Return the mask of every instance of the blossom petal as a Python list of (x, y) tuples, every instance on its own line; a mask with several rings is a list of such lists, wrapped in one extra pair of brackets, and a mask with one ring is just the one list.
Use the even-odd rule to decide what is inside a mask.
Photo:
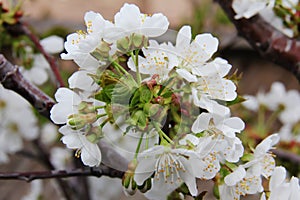
[(43, 47), (45, 51), (51, 54), (59, 53), (63, 51), (64, 47), (64, 42), (63, 38), (62, 38), (58, 36), (52, 35), (54, 36), (50, 36), (41, 40), (40, 43)]
[(195, 133), (199, 133), (203, 131), (208, 129), (209, 122), (211, 118), (211, 115), (208, 113), (201, 113), (197, 118), (193, 124), (191, 130)]
[(191, 39), (192, 38), (191, 33), (191, 27), (189, 26), (183, 26), (179, 31), (177, 35), (176, 42), (176, 47), (185, 47), (190, 45)]
[(148, 36), (149, 37), (155, 37), (159, 36), (163, 34), (167, 31), (169, 24), (168, 19), (163, 14), (159, 13), (155, 14), (154, 13), (151, 17), (147, 17), (141, 27), (141, 33)]
[(135, 170), (134, 179), (138, 185), (142, 185), (146, 179), (150, 177), (153, 173), (155, 170), (155, 163), (157, 159), (153, 158), (145, 158), (141, 160), (140, 160)]
[(244, 168), (241, 166), (240, 166), (230, 174), (225, 177), (224, 180), (226, 184), (226, 185), (230, 186), (234, 186), (235, 185), (246, 176), (246, 172)]

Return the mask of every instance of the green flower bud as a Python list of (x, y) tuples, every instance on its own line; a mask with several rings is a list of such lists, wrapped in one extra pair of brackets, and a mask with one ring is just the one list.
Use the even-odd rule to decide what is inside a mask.
[(129, 37), (126, 37), (122, 38), (118, 40), (117, 41), (117, 48), (122, 52), (128, 52), (130, 49), (131, 41)]
[(83, 128), (85, 125), (93, 123), (97, 120), (97, 116), (96, 113), (90, 113), (86, 114), (73, 114), (68, 117), (68, 122), (67, 122), (71, 127), (72, 128), (76, 130)]
[(136, 191), (138, 186), (134, 180), (134, 171), (136, 167), (136, 161), (134, 160), (128, 164), (128, 169), (125, 173), (122, 180), (122, 184), (124, 188), (124, 190), (128, 195), (132, 195), (135, 194)]
[(108, 43), (103, 40), (102, 40), (100, 44), (96, 47), (94, 51), (90, 53), (93, 57), (100, 61), (105, 61), (107, 60), (109, 56), (109, 52), (111, 49), (111, 44)]
[(95, 108), (93, 104), (91, 103), (85, 102), (81, 102), (78, 106), (78, 111), (83, 114), (92, 113), (90, 112), (95, 112)]
[(143, 47), (147, 48), (148, 46), (148, 38), (144, 35), (136, 33), (134, 33), (131, 35), (132, 45), (132, 49), (141, 49)]

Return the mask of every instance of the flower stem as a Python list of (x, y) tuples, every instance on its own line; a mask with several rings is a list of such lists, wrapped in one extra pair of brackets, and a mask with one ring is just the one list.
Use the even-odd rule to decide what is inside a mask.
[(102, 106), (94, 106), (95, 111), (96, 110), (101, 109), (106, 107), (106, 105)]
[(134, 62), (136, 69), (136, 75), (137, 81), (140, 86), (141, 82), (141, 76), (139, 71), (138, 60), (138, 56), (139, 50), (136, 50), (134, 55), (133, 51), (130, 52), (130, 54)]
[(268, 131), (272, 126), (275, 121), (280, 113), (281, 113), (282, 109), (280, 108), (279, 108), (273, 112), (267, 120), (266, 124), (265, 126)]
[(143, 132), (140, 138), (135, 152), (134, 159), (136, 160), (140, 149), (143, 138), (144, 132)]
[(108, 117), (107, 119), (103, 121), (100, 125), (101, 128), (103, 128), (107, 122), (109, 122), (110, 119)]
[(153, 124), (155, 128), (158, 132), (161, 140), (164, 141), (165, 141), (171, 144), (174, 144), (174, 142), (163, 132), (159, 126), (159, 124), (155, 122), (153, 122)]
[(115, 61), (110, 58), (109, 59), (109, 60), (114, 67), (119, 71), (123, 72), (124, 74), (129, 75), (129, 74), (119, 63)]
[(106, 112), (105, 114), (99, 114), (97, 115), (97, 119), (101, 118), (102, 117), (107, 116)]

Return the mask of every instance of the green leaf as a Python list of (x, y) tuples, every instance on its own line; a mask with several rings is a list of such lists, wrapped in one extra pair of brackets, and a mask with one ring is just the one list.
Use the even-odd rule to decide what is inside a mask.
[(153, 96), (152, 92), (150, 90), (147, 86), (143, 86), (139, 89), (140, 91), (140, 101), (144, 103), (147, 103), (151, 101)]
[(137, 88), (137, 91), (136, 89), (131, 99), (130, 103), (130, 107), (135, 107), (137, 104), (138, 106), (138, 104), (140, 100), (140, 92)]

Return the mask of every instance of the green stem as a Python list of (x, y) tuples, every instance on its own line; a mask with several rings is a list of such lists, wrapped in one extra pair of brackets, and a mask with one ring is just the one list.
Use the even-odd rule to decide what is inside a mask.
[(109, 118), (107, 118), (107, 119), (103, 121), (100, 125), (101, 128), (103, 128), (108, 121), (109, 123)]
[(155, 122), (153, 122), (153, 124), (155, 128), (158, 132), (161, 139), (163, 142), (163, 140), (166, 141), (171, 144), (174, 144), (174, 142), (163, 132), (159, 126), (159, 124)]
[(94, 106), (94, 108), (95, 110), (105, 108), (107, 106), (105, 105), (103, 106)]
[(280, 113), (281, 113), (282, 109), (279, 108), (273, 112), (268, 119), (265, 126), (267, 131), (268, 130), (269, 130), (272, 126), (275, 121)]
[(139, 50), (136, 50), (134, 55), (133, 51), (130, 52), (130, 54), (134, 62), (136, 69), (136, 74), (137, 82), (140, 86), (141, 82), (141, 75), (139, 71), (138, 60), (138, 56)]
[(143, 138), (144, 132), (143, 132), (139, 140), (138, 145), (136, 149), (134, 158), (136, 161), (141, 145), (141, 144), (143, 140)]
[(111, 59), (113, 58), (109, 58), (109, 60), (114, 67), (118, 70), (119, 73), (120, 71), (127, 75), (129, 75), (129, 73), (117, 62), (113, 60)]
[(157, 95), (160, 96), (161, 95), (165, 88), (171, 88), (171, 86), (172, 86), (174, 82), (173, 83), (174, 78), (170, 78), (165, 85), (162, 86)]
[(259, 106), (258, 115), (258, 131), (260, 135), (261, 136), (265, 135), (265, 107), (262, 105)]
[(105, 114), (99, 114), (97, 115), (97, 119), (101, 118), (102, 117), (107, 116), (106, 112)]

